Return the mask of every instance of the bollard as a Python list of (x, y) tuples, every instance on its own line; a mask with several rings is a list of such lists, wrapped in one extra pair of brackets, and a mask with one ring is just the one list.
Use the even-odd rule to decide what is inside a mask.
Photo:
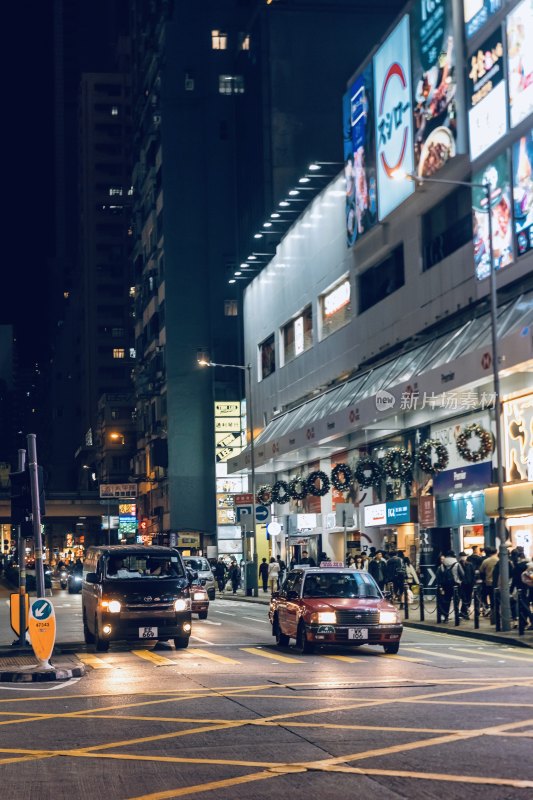
[(480, 605), (479, 590), (477, 586), (475, 586), (473, 591), (474, 607), (474, 628), (479, 630), (480, 624)]
[(419, 597), (420, 617), (420, 621), (425, 621), (424, 597), (424, 588), (421, 583), (420, 585), (419, 592)]
[(454, 586), (453, 593), (453, 601), (454, 619), (454, 623), (456, 627), (460, 625), (460, 612), (459, 591), (457, 586)]
[(408, 591), (407, 587), (404, 587), (403, 596), (403, 602), (404, 618), (405, 620), (409, 619), (408, 593)]
[(495, 628), (496, 632), (501, 631), (501, 611), (500, 592), (499, 588), (494, 588), (493, 591), (494, 620)]

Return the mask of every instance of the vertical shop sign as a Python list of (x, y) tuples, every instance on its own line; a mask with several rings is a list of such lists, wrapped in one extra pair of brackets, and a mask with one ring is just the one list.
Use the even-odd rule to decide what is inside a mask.
[(524, 0), (507, 16), (507, 64), (511, 126), (515, 126), (533, 112), (533, 0)]
[(473, 175), (473, 183), (481, 185), (472, 188), (473, 206), (473, 226), (474, 256), (476, 277), (481, 280), (490, 275), (490, 252), (487, 197), (482, 185), (490, 181), (491, 188), (490, 212), (492, 216), (494, 269), (499, 270), (513, 263), (513, 240), (511, 191), (508, 155), (505, 151), (483, 170)]
[(503, 42), (501, 26), (471, 55), (468, 66), (468, 91), (470, 152), (473, 161), (501, 138), (507, 130), (506, 86), (504, 75)]
[(522, 255), (533, 248), (533, 129), (520, 138), (513, 147), (513, 182), (514, 222), (517, 254)]

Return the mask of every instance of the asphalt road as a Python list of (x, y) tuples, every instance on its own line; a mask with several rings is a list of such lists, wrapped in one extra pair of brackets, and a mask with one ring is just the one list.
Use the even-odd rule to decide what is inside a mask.
[[(320, 650), (310, 656), (297, 655), (291, 647), (277, 649), (270, 634), (265, 606), (219, 600), (211, 604), (208, 621), (193, 621), (193, 637), (189, 650), (153, 649), (150, 645), (114, 646), (105, 654), (73, 644), (71, 649), (87, 666), (86, 677), (56, 685), (0, 684), (0, 777), (3, 800), (59, 800), (92, 796), (115, 800), (162, 800), (174, 797), (259, 800), (289, 795), (292, 800), (334, 800), (364, 796), (366, 800), (407, 798), (460, 800), (525, 800), (533, 795), (533, 652), (413, 629), (405, 631), (398, 656), (387, 656), (378, 648)], [(78, 596), (56, 597), (57, 613), (76, 620)]]

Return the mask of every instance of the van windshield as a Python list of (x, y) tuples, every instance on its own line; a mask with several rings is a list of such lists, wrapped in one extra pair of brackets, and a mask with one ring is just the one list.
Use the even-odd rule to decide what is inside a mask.
[(211, 567), (207, 559), (203, 557), (187, 557), (184, 562), (192, 569), (198, 571), (210, 571)]
[(106, 562), (106, 576), (110, 579), (134, 579), (157, 578), (182, 577), (184, 573), (179, 558), (175, 556), (136, 554), (126, 554), (122, 556), (110, 556)]

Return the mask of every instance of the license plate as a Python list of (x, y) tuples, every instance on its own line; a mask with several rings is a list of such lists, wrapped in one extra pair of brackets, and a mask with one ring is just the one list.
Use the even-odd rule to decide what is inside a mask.
[(368, 640), (368, 628), (348, 628), (348, 640)]
[(157, 638), (158, 634), (158, 627), (139, 627), (139, 638), (144, 639), (150, 639)]

